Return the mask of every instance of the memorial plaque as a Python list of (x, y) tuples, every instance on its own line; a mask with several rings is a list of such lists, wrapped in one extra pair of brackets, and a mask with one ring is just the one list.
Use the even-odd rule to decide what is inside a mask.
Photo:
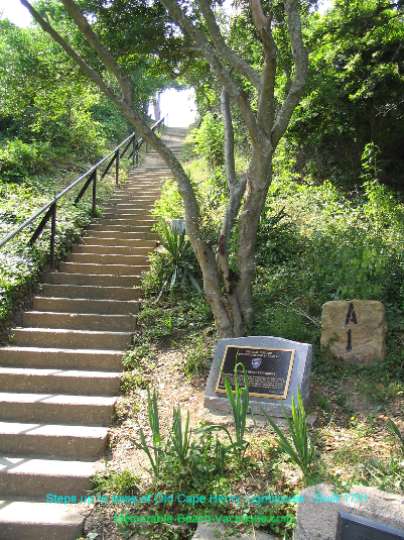
[(338, 517), (338, 524), (336, 540), (404, 540), (404, 530), (400, 530), (387, 526), (384, 524), (375, 522), (366, 518), (340, 511)]
[[(304, 405), (306, 405), (309, 397), (310, 375), (312, 355), (312, 348), (310, 344), (302, 343), (272, 336), (251, 336), (238, 338), (227, 338), (218, 340), (214, 356), (206, 386), (204, 404), (207, 409), (216, 414), (227, 414), (231, 413), (229, 402), (225, 392), (224, 382), (226, 375), (233, 386), (234, 380), (234, 369), (237, 363), (243, 364), (247, 372), (250, 397), (250, 411), (255, 415), (268, 415), (281, 418), (291, 415), (292, 399), (296, 399), (300, 389)], [(241, 385), (243, 381), (242, 370), (238, 370)]]
[[(293, 366), (295, 349), (275, 349), (228, 345), (225, 351), (216, 388), (216, 392), (221, 393), (225, 393), (224, 381), (227, 377), (234, 390), (234, 372), (236, 364), (242, 364), (245, 369), (248, 381), (250, 396), (271, 398), (276, 399), (285, 399), (287, 395)], [(243, 384), (243, 371), (239, 368), (238, 375), (240, 384)]]

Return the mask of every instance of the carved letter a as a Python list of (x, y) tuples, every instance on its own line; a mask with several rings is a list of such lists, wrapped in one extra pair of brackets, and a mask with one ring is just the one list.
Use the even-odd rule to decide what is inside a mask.
[(348, 311), (346, 316), (345, 325), (347, 325), (351, 322), (355, 324), (357, 324), (357, 319), (355, 310), (352, 302), (350, 302), (349, 305)]

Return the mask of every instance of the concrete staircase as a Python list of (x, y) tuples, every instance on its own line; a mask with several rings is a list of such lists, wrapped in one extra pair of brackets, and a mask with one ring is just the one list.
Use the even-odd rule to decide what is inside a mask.
[[(39, 295), (34, 297), (32, 309), (23, 314), (23, 326), (14, 329), (11, 345), (0, 347), (0, 540), (73, 540), (80, 537), (84, 518), (91, 508), (86, 504), (67, 504), (51, 502), (49, 494), (80, 498), (90, 488), (90, 478), (99, 468), (108, 442), (108, 425), (112, 423), (114, 408), (120, 392), (121, 360), (131, 341), (141, 292), (138, 286), (140, 275), (148, 266), (148, 254), (156, 245), (156, 235), (150, 230), (153, 223), (149, 212), (159, 193), (162, 178), (169, 176), (169, 172), (158, 156), (152, 152), (147, 155), (141, 168), (133, 172), (124, 188), (116, 190), (101, 218), (94, 220), (66, 261), (60, 264), (59, 270), (46, 274)], [(175, 152), (179, 151), (183, 137), (182, 131), (168, 129), (164, 137)]]

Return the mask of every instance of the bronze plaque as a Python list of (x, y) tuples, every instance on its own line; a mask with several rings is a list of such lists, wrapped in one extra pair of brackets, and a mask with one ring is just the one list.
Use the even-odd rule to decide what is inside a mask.
[[(224, 381), (227, 376), (228, 378), (233, 389), (234, 389), (234, 371), (236, 364), (240, 363), (244, 366), (247, 374), (250, 396), (278, 399), (286, 399), (288, 391), (293, 366), (295, 351), (294, 349), (279, 349), (257, 348), (249, 346), (239, 346), (227, 345), (222, 362), (219, 377), (216, 388), (216, 393), (225, 393)], [(239, 381), (242, 386), (243, 380), (242, 370), (238, 369), (238, 375)]]

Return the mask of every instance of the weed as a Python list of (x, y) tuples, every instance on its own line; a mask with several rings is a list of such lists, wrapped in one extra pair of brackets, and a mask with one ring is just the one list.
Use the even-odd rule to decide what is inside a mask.
[(91, 491), (94, 493), (108, 494), (123, 495), (134, 495), (139, 493), (138, 485), (140, 481), (138, 477), (128, 470), (116, 471), (107, 470), (106, 472), (94, 475), (91, 480)]
[(184, 372), (187, 377), (191, 379), (196, 376), (199, 376), (205, 372), (207, 368), (210, 355), (209, 355), (205, 341), (202, 336), (197, 336), (192, 342), (187, 351), (185, 357)]

